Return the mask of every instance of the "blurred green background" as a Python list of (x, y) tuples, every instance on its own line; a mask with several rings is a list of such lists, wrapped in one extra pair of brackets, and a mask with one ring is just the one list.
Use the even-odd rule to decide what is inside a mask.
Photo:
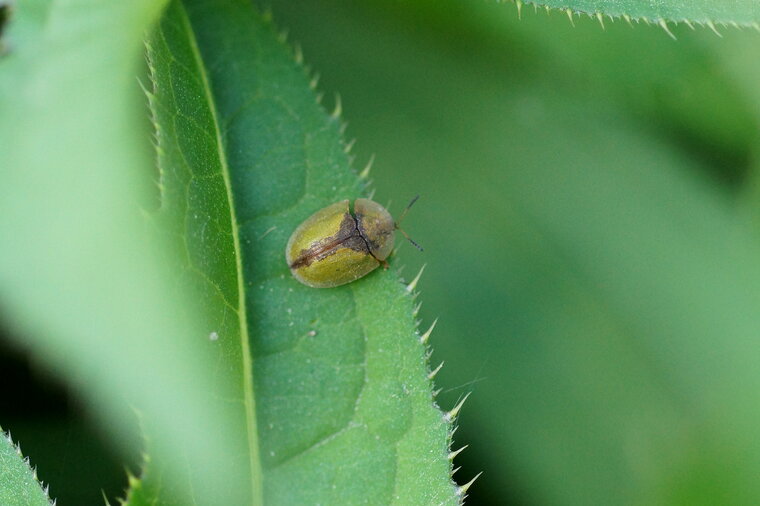
[(447, 361), (438, 379), (441, 406), (450, 407), (464, 392), (473, 391), (461, 417), (455, 445), (471, 445), (458, 459), (460, 483), (484, 470), (467, 503), (471, 504), (711, 504), (740, 502), (758, 470), (757, 455), (737, 455), (757, 441), (758, 429), (740, 435), (758, 411), (741, 404), (758, 396), (760, 334), (757, 286), (737, 286), (741, 280), (758, 280), (758, 260), (749, 227), (743, 228), (757, 153), (760, 33), (725, 29), (722, 40), (707, 29), (672, 28), (678, 40), (673, 42), (661, 28), (606, 20), (604, 30), (592, 18), (575, 17), (573, 27), (564, 13), (525, 10), (520, 21), (512, 4), (431, 0), (412, 2), (273, 2), (274, 18), (304, 50), (305, 60), (318, 73), (328, 109), (339, 92), (358, 168), (376, 154), (372, 175), (377, 199), (398, 213), (413, 194), (423, 195), (404, 225), (426, 251), (421, 254), (404, 244), (395, 263), (409, 279), (426, 262), (422, 285), (422, 328), (441, 318), (432, 339), (434, 364)]
[[(605, 20), (605, 30), (588, 17), (574, 17), (574, 27), (564, 13), (524, 10), (520, 21), (513, 5), (471, 0), (365, 1), (280, 1), (258, 5), (272, 8), (275, 21), (304, 50), (305, 60), (319, 76), (328, 109), (340, 93), (349, 138), (354, 137), (357, 170), (374, 154), (374, 197), (397, 214), (414, 194), (421, 194), (404, 227), (425, 249), (423, 254), (404, 244), (392, 264), (410, 279), (423, 263), (421, 328), (440, 318), (432, 338), (433, 362), (447, 361), (437, 380), (441, 407), (448, 408), (471, 390), (453, 446), (470, 445), (457, 459), (459, 483), (484, 470), (467, 504), (741, 504), (760, 494), (760, 269), (755, 226), (760, 106), (760, 32), (722, 28), (722, 39), (708, 30), (674, 26), (675, 42), (659, 27)], [(125, 483), (121, 459), (106, 447), (75, 401), (49, 403), (47, 387), (40, 387), (41, 403), (56, 407), (52, 412), (3, 408), (17, 417), (6, 424), (38, 468), (62, 505), (99, 501), (101, 487), (112, 498)], [(14, 381), (47, 386), (48, 380), (20, 365), (28, 359), (14, 353), (2, 363)], [(93, 469), (69, 470), (64, 462), (79, 460), (74, 451), (87, 453)], [(47, 444), (37, 434), (60, 434)]]

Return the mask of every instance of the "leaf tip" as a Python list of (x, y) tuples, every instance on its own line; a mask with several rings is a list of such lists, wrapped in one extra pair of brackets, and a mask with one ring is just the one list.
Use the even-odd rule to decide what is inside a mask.
[(596, 19), (597, 19), (601, 26), (602, 30), (604, 30), (606, 29), (604, 23), (603, 15), (601, 12), (597, 12), (595, 15)]
[(447, 422), (451, 422), (456, 419), (462, 407), (472, 392), (468, 392), (455, 406), (455, 407), (448, 412), (444, 414), (444, 417)]
[(463, 485), (458, 487), (457, 490), (457, 495), (463, 498), (466, 494), (469, 489), (472, 485), (483, 473), (481, 470), (474, 478), (473, 477), (470, 481)]
[(426, 344), (428, 341), (438, 321), (438, 318), (436, 318), (425, 333), (420, 336), (420, 342), (424, 344)]
[(352, 138), (349, 142), (345, 144), (343, 149), (346, 154), (350, 153), (354, 146), (356, 141), (356, 138)]
[(298, 65), (302, 65), (303, 63), (304, 56), (303, 55), (303, 51), (299, 43), (294, 43), (293, 45), (293, 49), (294, 53), (293, 56), (295, 61)]
[(414, 291), (425, 269), (426, 265), (427, 264), (423, 264), (418, 273), (415, 277), (406, 287), (407, 294), (408, 293), (410, 293)]
[(670, 38), (674, 40), (677, 40), (675, 36), (670, 30), (665, 19), (661, 18), (660, 18), (658, 22), (659, 26), (663, 29)]
[(319, 73), (315, 73), (310, 81), (309, 85), (312, 90), (316, 90), (317, 87), (319, 82), (320, 77)]
[(463, 446), (457, 450), (449, 452), (448, 457), (449, 460), (453, 461), (456, 457), (458, 455), (467, 448), (468, 448), (469, 445), (465, 445)]
[(432, 381), (437, 374), (442, 368), (444, 364), (443, 360), (436, 368), (429, 373), (428, 372), (427, 378)]
[(335, 98), (335, 105), (332, 113), (331, 114), (332, 118), (337, 119), (341, 116), (342, 112), (342, 102), (340, 94), (336, 93)]
[(359, 173), (359, 178), (364, 180), (368, 179), (373, 164), (375, 159), (375, 155), (373, 154), (372, 154), (369, 159), (363, 170)]
[(721, 38), (723, 37), (722, 35), (717, 29), (712, 21), (707, 21), (706, 24), (717, 36)]

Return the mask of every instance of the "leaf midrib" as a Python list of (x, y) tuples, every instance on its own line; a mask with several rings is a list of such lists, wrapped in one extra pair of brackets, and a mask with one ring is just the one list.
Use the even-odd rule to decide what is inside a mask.
[(198, 68), (209, 109), (212, 117), (220, 165), (228, 200), (236, 266), (236, 274), (238, 294), (238, 307), (237, 312), (240, 325), (240, 332), (243, 373), (242, 375), (247, 434), (249, 450), (249, 459), (251, 475), (251, 499), (253, 505), (263, 505), (263, 490), (262, 475), (253, 387), (252, 360), (248, 333), (247, 316), (243, 278), (242, 260), (238, 227), (235, 211), (231, 181), (224, 143), (222, 138), (218, 113), (205, 66), (188, 16), (184, 5), (179, 1), (179, 10), (182, 14), (182, 21), (185, 26), (189, 44)]

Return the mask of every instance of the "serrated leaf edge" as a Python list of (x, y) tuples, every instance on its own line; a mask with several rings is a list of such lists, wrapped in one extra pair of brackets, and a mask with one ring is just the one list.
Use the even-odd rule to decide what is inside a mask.
[[(443, 367), (443, 361), (434, 369), (430, 369), (430, 359), (433, 351), (429, 345), (429, 339), (439, 320), (437, 317), (423, 334), (416, 330), (417, 338), (426, 350), (425, 358), (428, 371), (427, 378), (430, 383), (432, 403), (435, 409), (439, 411), (443, 420), (448, 425), (447, 452), (446, 457), (450, 463), (449, 478), (456, 487), (455, 491), (459, 505), (463, 505), (467, 496), (466, 492), (481, 475), (482, 471), (468, 482), (461, 486), (457, 485), (454, 475), (460, 468), (453, 468), (454, 459), (470, 445), (465, 445), (457, 450), (451, 450), (454, 435), (457, 429), (456, 420), (471, 392), (466, 393), (450, 411), (443, 411), (434, 400), (441, 391), (435, 389), (434, 379)], [(420, 294), (417, 287), (425, 268), (424, 264), (410, 283), (405, 286), (406, 293), (414, 299)], [(417, 329), (421, 322), (417, 321), (416, 325)]]
[(21, 450), (20, 443), (13, 441), (10, 431), (4, 432), (0, 427), (0, 430), (7, 441), (15, 450), (19, 458), (21, 458), (32, 474), (33, 479), (38, 485), (44, 494), (48, 502), (52, 506), (56, 506), (56, 500), (50, 498), (49, 491), (49, 484), (45, 484), (38, 476), (36, 467), (31, 465), (30, 458), (24, 456)]
[(522, 15), (522, 6), (527, 5), (533, 6), (536, 13), (542, 8), (548, 14), (552, 12), (563, 12), (568, 16), (570, 23), (574, 25), (573, 17), (584, 15), (597, 20), (604, 31), (604, 18), (614, 21), (620, 19), (624, 20), (632, 27), (634, 22), (657, 26), (663, 29), (669, 37), (675, 40), (675, 36), (670, 30), (668, 23), (677, 24), (682, 23), (694, 30), (696, 25), (709, 29), (719, 37), (723, 37), (717, 27), (741, 29), (742, 28), (753, 28), (760, 32), (760, 22), (745, 22), (713, 20), (705, 19), (701, 20), (684, 18), (678, 19), (652, 18), (644, 16), (634, 16), (626, 14), (614, 15), (601, 12), (589, 12), (577, 9), (552, 7), (538, 2), (518, 0), (497, 0), (501, 3), (513, 3), (516, 7), (519, 19)]

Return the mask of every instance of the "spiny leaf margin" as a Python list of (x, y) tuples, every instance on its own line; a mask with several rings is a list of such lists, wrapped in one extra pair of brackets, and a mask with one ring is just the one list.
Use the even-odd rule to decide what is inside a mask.
[(13, 442), (10, 433), (5, 433), (0, 427), (0, 479), (0, 504), (7, 506), (32, 506), (36, 505), (55, 506), (55, 501), (49, 498), (49, 487), (39, 480), (36, 469), (32, 467), (28, 457), (24, 457), (19, 444)]
[(496, 0), (500, 3), (514, 3), (520, 16), (524, 5), (532, 6), (534, 10), (543, 9), (548, 12), (556, 10), (565, 13), (573, 23), (573, 16), (585, 15), (598, 21), (603, 29), (605, 17), (611, 21), (621, 19), (630, 24), (634, 22), (660, 26), (670, 37), (674, 38), (668, 27), (668, 23), (683, 23), (693, 29), (696, 25), (708, 28), (720, 36), (717, 26), (734, 28), (749, 27), (760, 31), (760, 4), (748, 4), (745, 11), (736, 16), (725, 14), (724, 9), (716, 8), (716, 3), (706, 3), (701, 6), (688, 5), (682, 8), (665, 6), (659, 10), (646, 3), (634, 2), (627, 6), (619, 0), (579, 0), (575, 1), (559, 0), (547, 0), (538, 2), (517, 0)]
[[(445, 415), (433, 404), (426, 350), (415, 328), (412, 286), (404, 287), (392, 273), (379, 271), (349, 286), (317, 291), (293, 281), (282, 258), (289, 231), (312, 212), (342, 198), (354, 199), (366, 183), (350, 170), (350, 145), (343, 141), (339, 105), (331, 116), (324, 113), (313, 92), (315, 82), (303, 66), (300, 50), (292, 53), (266, 16), (257, 16), (245, 2), (174, 1), (149, 45), (155, 88), (150, 97), (156, 127), (164, 197), (174, 195), (174, 207), (191, 222), (181, 234), (188, 239), (189, 257), (201, 259), (206, 277), (217, 287), (233, 284), (213, 282), (218, 275), (227, 276), (233, 262), (215, 272), (212, 259), (231, 250), (226, 231), (237, 228), (241, 246), (235, 285), (244, 288), (246, 315), (253, 360), (254, 387), (249, 402), (255, 402), (260, 452), (250, 457), (262, 465), (265, 503), (304, 503), (334, 498), (409, 503), (459, 503), (466, 489), (458, 489), (451, 481), (450, 441), (452, 416)], [(232, 192), (213, 200), (229, 211), (196, 205), (192, 211), (177, 198), (201, 176), (204, 185), (226, 181)], [(192, 221), (214, 224), (197, 234)], [(161, 212), (173, 213), (165, 197)], [(312, 485), (294, 490), (293, 482)], [(245, 349), (236, 349), (235, 356), (247, 354)], [(200, 289), (199, 300), (208, 300)]]

